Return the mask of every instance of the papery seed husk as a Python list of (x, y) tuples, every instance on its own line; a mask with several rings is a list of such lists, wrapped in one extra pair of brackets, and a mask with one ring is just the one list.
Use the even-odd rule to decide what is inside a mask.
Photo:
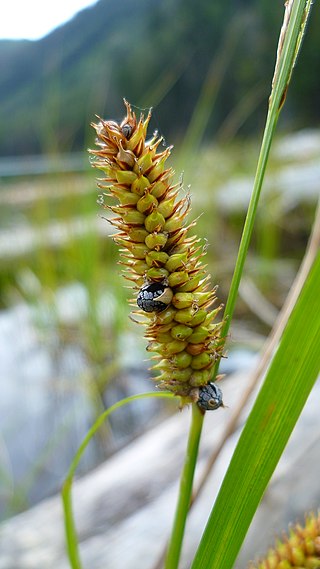
[[(195, 356), (207, 351), (208, 350), (208, 346), (207, 343), (199, 343), (193, 344), (189, 343), (187, 347), (186, 350), (187, 352), (193, 356)], [(189, 342), (189, 338), (188, 341)]]

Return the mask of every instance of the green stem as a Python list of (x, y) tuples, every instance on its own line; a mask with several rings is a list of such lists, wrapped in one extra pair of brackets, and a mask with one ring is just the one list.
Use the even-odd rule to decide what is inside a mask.
[(202, 430), (204, 416), (195, 403), (192, 407), (192, 415), (186, 454), (180, 481), (179, 494), (174, 520), (166, 557), (165, 565), (165, 569), (175, 569), (178, 567), (181, 551), (186, 521), (191, 499), (192, 488), (195, 468), (197, 460), (199, 444)]
[[(311, 7), (311, 0), (296, 0), (293, 4), (290, 20), (276, 68), (269, 104), (264, 133), (259, 156), (252, 193), (246, 217), (234, 272), (224, 314), (225, 318), (221, 331), (221, 337), (226, 339), (230, 326), (234, 311), (240, 283), (254, 225), (259, 200), (274, 133), (287, 90), (296, 56), (301, 43), (306, 21)], [(218, 361), (214, 369), (213, 379), (216, 376), (220, 362)]]

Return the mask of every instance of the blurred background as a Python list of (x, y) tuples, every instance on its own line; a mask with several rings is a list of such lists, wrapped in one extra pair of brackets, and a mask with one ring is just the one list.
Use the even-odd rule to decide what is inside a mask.
[[(191, 185), (193, 217), (199, 216), (197, 234), (208, 241), (208, 267), (222, 302), (226, 299), (251, 188), (267, 107), (278, 38), (283, 16), (283, 1), (262, 0), (197, 0), (149, 0), (101, 0), (78, 12), (87, 3), (74, 0), (71, 13), (56, 15), (28, 2), (26, 14), (19, 4), (1, 31), (0, 48), (0, 409), (0, 519), (7, 518), (59, 490), (74, 451), (97, 415), (107, 406), (126, 395), (151, 389), (142, 330), (130, 322), (127, 285), (119, 273), (117, 248), (110, 238), (111, 228), (101, 216), (95, 184), (96, 171), (90, 170), (86, 149), (95, 145), (91, 124), (96, 115), (119, 120), (124, 116), (123, 96), (131, 102), (138, 115), (153, 106), (150, 134), (157, 129), (166, 143), (175, 145), (171, 161), (178, 181), (182, 174), (185, 186)], [(314, 10), (282, 115), (267, 174), (266, 182), (233, 326), (228, 359), (224, 361), (223, 372), (250, 368), (287, 294), (305, 250), (319, 193), (320, 109), (320, 13)], [(81, 466), (83, 472), (89, 470), (163, 416), (166, 410), (152, 401), (119, 412), (91, 446)], [(42, 29), (33, 27), (42, 22), (44, 10), (51, 16)]]

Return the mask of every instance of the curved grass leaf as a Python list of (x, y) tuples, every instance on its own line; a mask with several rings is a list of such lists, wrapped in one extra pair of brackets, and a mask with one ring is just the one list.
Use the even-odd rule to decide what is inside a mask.
[(278, 462), (319, 373), (320, 367), (320, 252), (315, 261), (292, 313), (257, 399), (240, 438), (192, 565), (192, 569), (228, 569), (232, 568), (252, 519), (272, 474)]

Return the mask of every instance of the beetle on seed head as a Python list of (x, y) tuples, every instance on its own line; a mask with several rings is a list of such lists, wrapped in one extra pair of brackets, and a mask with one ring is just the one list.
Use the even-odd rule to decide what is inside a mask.
[(161, 283), (151, 283), (143, 286), (140, 290), (138, 294), (137, 301), (139, 308), (146, 312), (161, 312), (167, 308), (171, 302), (173, 297), (173, 293), (171, 289), (167, 286)]
[(222, 392), (218, 386), (215, 383), (211, 382), (199, 388), (199, 398), (197, 402), (198, 405), (202, 411), (215, 410), (222, 406), (223, 408)]
[(129, 139), (132, 133), (133, 129), (133, 127), (128, 123), (126, 123), (121, 126), (121, 131), (123, 135), (124, 135), (127, 140)]

